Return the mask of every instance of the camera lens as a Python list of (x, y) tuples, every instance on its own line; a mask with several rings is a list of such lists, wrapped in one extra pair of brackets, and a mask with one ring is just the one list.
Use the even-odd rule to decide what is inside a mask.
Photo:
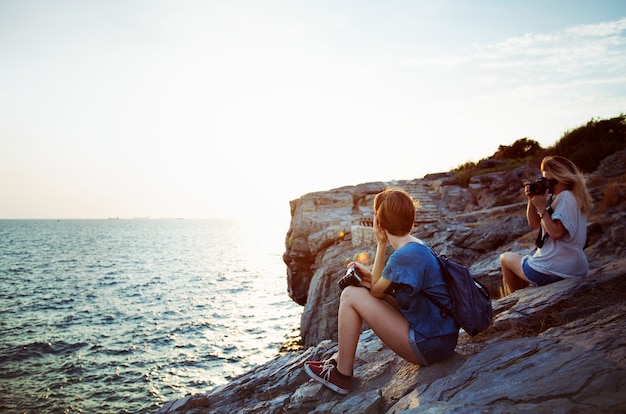
[(529, 185), (529, 194), (532, 195), (542, 195), (549, 189), (548, 180), (544, 178), (540, 178), (534, 182)]

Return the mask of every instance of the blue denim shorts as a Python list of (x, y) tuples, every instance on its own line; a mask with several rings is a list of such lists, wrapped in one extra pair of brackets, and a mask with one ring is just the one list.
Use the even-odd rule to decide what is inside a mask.
[(528, 263), (528, 256), (524, 256), (522, 259), (522, 269), (525, 276), (530, 281), (532, 285), (537, 286), (542, 286), (553, 283), (564, 279), (560, 277), (553, 275), (546, 274), (538, 272), (531, 267)]
[(420, 335), (415, 333), (414, 329), (409, 329), (409, 342), (415, 354), (420, 361), (420, 365), (425, 366), (444, 360), (452, 356), (456, 347), (458, 339), (458, 330), (456, 333), (429, 338), (421, 339)]

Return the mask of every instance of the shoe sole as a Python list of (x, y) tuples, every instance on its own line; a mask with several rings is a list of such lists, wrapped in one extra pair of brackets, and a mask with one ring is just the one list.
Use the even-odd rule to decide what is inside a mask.
[(325, 380), (314, 373), (310, 368), (308, 364), (305, 364), (304, 368), (306, 373), (313, 379), (329, 388), (330, 389), (340, 394), (345, 395), (349, 393), (349, 390), (344, 389), (339, 387), (332, 383)]

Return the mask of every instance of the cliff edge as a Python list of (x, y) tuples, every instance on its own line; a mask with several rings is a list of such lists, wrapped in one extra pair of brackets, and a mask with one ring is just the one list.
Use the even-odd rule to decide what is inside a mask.
[[(525, 223), (523, 195), (519, 187), (521, 179), (538, 176), (538, 170), (527, 167), (474, 177), (467, 188), (456, 185), (450, 173), (430, 175), (418, 180), (370, 183), (309, 194), (291, 202), (292, 220), (286, 239), (285, 261), (287, 265), (289, 294), (304, 307), (301, 324), (303, 349), (283, 354), (223, 386), (165, 404), (157, 413), (404, 413), (507, 413), (518, 412), (605, 413), (626, 412), (626, 208), (626, 151), (620, 151), (604, 160), (597, 171), (586, 178), (596, 204), (589, 218), (587, 253), (591, 270), (584, 280), (566, 280), (540, 288), (528, 288), (499, 299), (500, 274), (498, 257), (503, 251), (532, 252), (534, 236)], [(339, 292), (335, 282), (343, 275), (346, 263), (354, 259), (371, 260), (375, 246), (369, 222), (374, 194), (390, 186), (404, 188), (421, 201), (413, 233), (455, 260), (470, 266), (471, 272), (487, 286), (492, 294), (495, 314), (493, 326), (474, 338), (462, 333), (453, 359), (426, 368), (411, 364), (392, 354), (365, 325), (359, 343), (352, 393), (342, 397), (310, 379), (302, 370), (304, 360), (326, 358), (336, 352), (336, 314)]]

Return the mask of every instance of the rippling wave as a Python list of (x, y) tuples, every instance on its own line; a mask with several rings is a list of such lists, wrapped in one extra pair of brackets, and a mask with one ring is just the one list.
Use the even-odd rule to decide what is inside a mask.
[(255, 231), (243, 222), (202, 220), (0, 220), (0, 412), (132, 413), (153, 412), (165, 402), (191, 393), (204, 392), (272, 358), (298, 325), (301, 308), (289, 299), (286, 292), (286, 271), (282, 259), (281, 230)]

